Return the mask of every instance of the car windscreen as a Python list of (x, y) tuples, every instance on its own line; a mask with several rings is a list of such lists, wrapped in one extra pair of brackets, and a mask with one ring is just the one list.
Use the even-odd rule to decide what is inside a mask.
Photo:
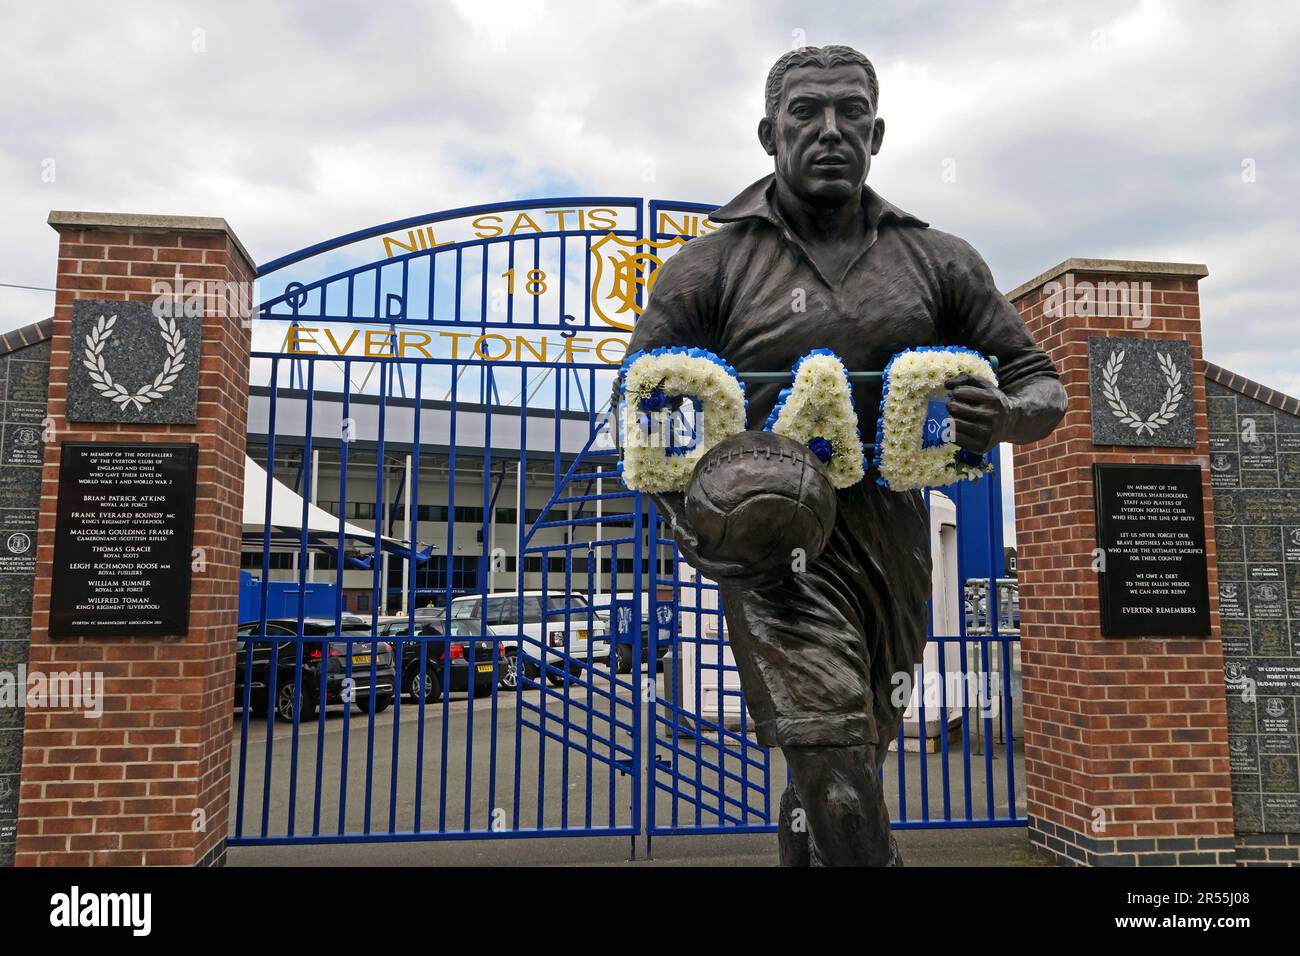
[(548, 599), (548, 607), (553, 611), (562, 611), (570, 607), (574, 612), (585, 611), (586, 605), (586, 598), (577, 592), (568, 596), (557, 594), (549, 594)]

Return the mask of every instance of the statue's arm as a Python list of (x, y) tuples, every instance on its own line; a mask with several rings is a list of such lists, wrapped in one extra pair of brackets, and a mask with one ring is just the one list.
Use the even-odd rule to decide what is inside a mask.
[[(716, 350), (719, 296), (721, 276), (719, 267), (706, 242), (694, 240), (679, 251), (660, 269), (644, 312), (638, 319), (628, 345), (628, 354), (671, 346), (684, 346)], [(686, 516), (683, 492), (649, 494), (668, 525), (685, 560), (713, 580), (741, 573), (744, 569), (725, 563), (710, 562), (697, 554), (697, 539)], [(624, 421), (621, 408), (621, 377), (614, 381), (611, 409), (618, 413), (612, 419), (618, 425)]]
[(1020, 444), (1035, 441), (1048, 435), (1062, 419), (1066, 405), (1066, 396), (1059, 378), (1030, 378), (1003, 390), (1011, 403), (1011, 414), (999, 440)]
[[(695, 240), (685, 246), (656, 271), (651, 292), (642, 314), (637, 320), (627, 345), (627, 356), (663, 347), (682, 346), (716, 350), (717, 307), (720, 276), (716, 260), (703, 240)], [(620, 412), (622, 380), (621, 374), (615, 378), (609, 405), (612, 413)], [(623, 418), (619, 415), (612, 420), (621, 425)]]
[(945, 343), (966, 346), (998, 360), (998, 387), (992, 388), (966, 377), (950, 383), (951, 395), (948, 407), (957, 427), (957, 442), (973, 451), (986, 452), (1001, 442), (1024, 443), (1042, 439), (1054, 429), (1066, 411), (1066, 395), (1057, 370), (1049, 356), (1033, 339), (1018, 312), (999, 291), (985, 262), (969, 245), (952, 237), (943, 237), (948, 244), (941, 274), (944, 285), (941, 300), (945, 310), (941, 325)]

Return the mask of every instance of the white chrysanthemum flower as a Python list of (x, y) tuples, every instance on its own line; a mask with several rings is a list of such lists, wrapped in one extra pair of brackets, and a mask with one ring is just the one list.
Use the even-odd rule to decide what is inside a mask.
[(767, 429), (807, 446), (826, 464), (828, 476), (835, 487), (842, 488), (855, 484), (864, 477), (863, 454), (847, 373), (838, 356), (820, 349), (806, 356), (797, 364), (795, 377), (789, 392), (773, 411), (766, 425)]
[[(622, 479), (627, 487), (638, 492), (659, 493), (685, 490), (698, 459), (714, 445), (744, 429), (744, 394), (742, 384), (720, 359), (702, 350), (666, 348), (640, 355), (624, 368), (623, 441)], [(675, 398), (691, 398), (699, 418), (695, 443), (686, 449), (672, 442), (675, 414), (669, 404)]]
[(993, 469), (986, 461), (976, 464), (961, 460), (959, 447), (953, 442), (942, 442), (927, 446), (923, 440), (930, 399), (943, 393), (945, 383), (964, 373), (996, 385), (997, 378), (987, 360), (972, 350), (953, 348), (924, 348), (900, 353), (893, 358), (886, 370), (881, 407), (881, 433), (874, 461), (882, 484), (896, 492), (950, 484), (957, 480), (976, 479)]

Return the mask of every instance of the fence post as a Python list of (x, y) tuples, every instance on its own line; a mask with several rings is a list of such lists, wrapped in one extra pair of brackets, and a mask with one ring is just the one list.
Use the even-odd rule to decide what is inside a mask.
[[(223, 219), (55, 211), (48, 222), (60, 234), (47, 415), (51, 430), (44, 452), (29, 666), (33, 672), (78, 674), (103, 682), (102, 713), (98, 718), (68, 707), (27, 707), (16, 848), (17, 865), (207, 865), (224, 863), (228, 817), (235, 647), (248, 389), (253, 262)], [(67, 443), (108, 441), (148, 448), (161, 444), (197, 445), (188, 628), (184, 636), (107, 635), (51, 637), (51, 574), (69, 575), (54, 568), (56, 508), (61, 491), (61, 455)], [(99, 316), (122, 316), (95, 344), (115, 382), (132, 394), (154, 380), (154, 353), (166, 346), (172, 384), (147, 403), (105, 402), (102, 374), (86, 383), (84, 322)], [(171, 333), (158, 328), (158, 312), (181, 317)]]
[[(1234, 864), (1234, 829), (1214, 551), (1214, 513), (1209, 478), (1205, 380), (1197, 283), (1208, 272), (1203, 265), (1070, 259), (1008, 295), (1061, 372), (1068, 398), (1067, 416), (1049, 438), (1017, 449), (1015, 468), (1018, 574), (1020, 581), (1027, 816), (1031, 842), (1060, 862), (1092, 865)], [(1103, 637), (1093, 464), (1200, 466), (1199, 493), (1188, 494), (1189, 507), (1203, 505), (1208, 624), (1164, 636)], [(1171, 395), (1161, 374), (1163, 361), (1182, 361), (1180, 396), (1158, 434), (1135, 433), (1112, 409), (1113, 387), (1099, 379), (1098, 358), (1126, 351), (1127, 368), (1118, 380), (1122, 398), (1143, 421)]]

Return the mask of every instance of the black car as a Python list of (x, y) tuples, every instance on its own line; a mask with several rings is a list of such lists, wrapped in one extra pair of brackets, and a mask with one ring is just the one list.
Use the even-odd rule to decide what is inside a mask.
[[(477, 639), (477, 625), (466, 621), (451, 621), (451, 636), (444, 635), (444, 621), (417, 618), (412, 632), (408, 621), (396, 621), (382, 626), (380, 633), (402, 645), (400, 650), (402, 673), (400, 685), (402, 693), (415, 701), (435, 702), (440, 700), (444, 690), (467, 692), (473, 672), (475, 696), (489, 696), (497, 676), (497, 668), (505, 666), (505, 656), (494, 639)], [(422, 682), (420, 665), (422, 652), (426, 662)]]
[[(382, 712), (391, 704), (397, 687), (393, 648), (387, 640), (370, 640), (370, 626), (363, 618), (345, 615), (343, 620), (308, 618), (302, 622), (302, 637), (322, 639), (297, 641), (298, 621), (290, 619), (267, 620), (264, 639), (256, 622), (242, 623), (238, 629), (235, 684), (235, 706), (243, 706), (246, 673), (251, 671), (249, 704), (253, 714), (265, 715), (268, 707), (274, 660), (274, 709), (277, 718), (285, 721), (300, 720), (311, 720), (321, 699), (321, 661), (326, 661), (325, 704), (355, 703), (364, 712)], [(302, 648), (301, 681), (297, 677), (298, 645)], [(247, 657), (249, 643), (253, 645), (251, 669)], [(351, 685), (348, 689), (348, 659), (351, 655)]]

